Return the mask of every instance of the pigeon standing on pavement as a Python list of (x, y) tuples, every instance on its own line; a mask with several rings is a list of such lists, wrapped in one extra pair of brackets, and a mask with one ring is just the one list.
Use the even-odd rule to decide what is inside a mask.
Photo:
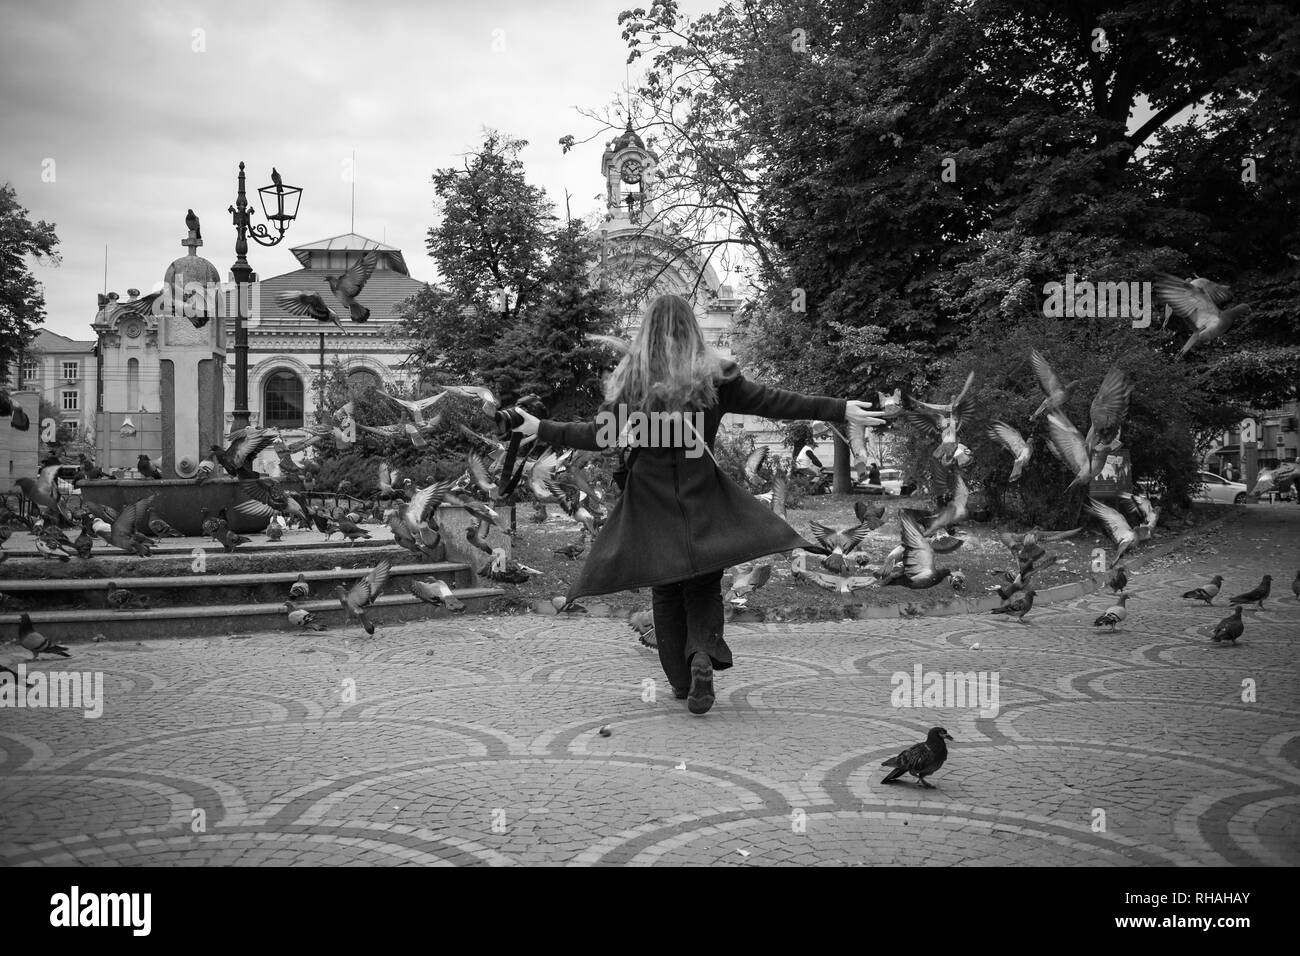
[(1014, 594), (1010, 597), (999, 607), (992, 610), (994, 614), (1016, 615), (1016, 619), (1023, 624), (1029, 624), (1023, 619), (1032, 607), (1036, 593), (1033, 589), (1025, 589)]
[(903, 751), (898, 755), (882, 762), (881, 766), (894, 768), (881, 782), (889, 785), (907, 773), (913, 775), (921, 786), (928, 789), (938, 789), (924, 779), (943, 767), (948, 755), (945, 740), (954, 740), (943, 727), (933, 727), (928, 733), (926, 741), (915, 745)]
[(284, 605), (288, 619), (293, 624), (299, 627), (315, 631), (324, 631), (326, 627), (316, 621), (310, 612), (299, 608), (291, 601), (285, 601)]
[(1128, 598), (1127, 593), (1120, 593), (1117, 604), (1111, 606), (1093, 622), (1095, 627), (1109, 626), (1111, 632), (1115, 631), (1117, 625), (1127, 618), (1126, 602)]
[(1208, 605), (1213, 605), (1213, 599), (1220, 591), (1223, 580), (1222, 576), (1216, 574), (1209, 584), (1184, 593), (1182, 596), (1185, 599), (1194, 599), (1203, 601)]
[(1212, 639), (1215, 643), (1226, 642), (1235, 644), (1244, 631), (1244, 624), (1242, 620), (1242, 605), (1237, 605), (1232, 615), (1223, 619), (1216, 625), (1212, 634)]
[(40, 653), (50, 654), (66, 658), (71, 656), (67, 648), (57, 644), (35, 630), (29, 615), (23, 612), (20, 619), (18, 632), (21, 645), (32, 653), (32, 660), (38, 659)]
[(441, 605), (454, 612), (461, 612), (465, 610), (465, 604), (455, 596), (451, 588), (446, 582), (436, 579), (428, 582), (417, 580), (412, 582), (409, 588), (410, 592), (422, 601), (436, 606)]
[(1229, 599), (1231, 605), (1242, 605), (1254, 603), (1262, 610), (1264, 599), (1268, 597), (1271, 589), (1272, 576), (1266, 574), (1256, 588), (1242, 594), (1234, 596)]
[(1116, 594), (1125, 590), (1128, 582), (1126, 571), (1123, 565), (1116, 565), (1111, 572), (1107, 580), (1107, 586)]

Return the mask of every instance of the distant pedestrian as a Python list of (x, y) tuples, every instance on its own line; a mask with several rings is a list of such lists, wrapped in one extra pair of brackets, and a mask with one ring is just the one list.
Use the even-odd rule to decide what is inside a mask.
[(881, 484), (879, 468), (876, 463), (872, 462), (869, 467), (867, 480), (867, 484), (878, 486)]
[(1230, 462), (1225, 462), (1221, 475), (1227, 481), (1231, 482), (1234, 478), (1234, 472)]

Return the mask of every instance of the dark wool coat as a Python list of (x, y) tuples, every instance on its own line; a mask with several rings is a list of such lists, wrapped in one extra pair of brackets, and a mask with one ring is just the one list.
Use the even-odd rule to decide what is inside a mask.
[[(630, 470), (624, 491), (592, 545), (580, 574), (568, 591), (568, 599), (670, 583), (720, 570), (773, 553), (815, 547), (718, 468), (710, 454), (697, 446), (698, 457), (688, 457), (686, 448), (641, 448)], [(733, 362), (727, 362), (718, 385), (718, 404), (704, 411), (703, 438), (712, 446), (723, 415), (729, 412), (787, 420), (844, 421), (846, 400), (801, 394), (747, 381)], [(539, 423), (538, 440), (547, 444), (599, 451), (597, 422), (563, 423), (546, 420)]]

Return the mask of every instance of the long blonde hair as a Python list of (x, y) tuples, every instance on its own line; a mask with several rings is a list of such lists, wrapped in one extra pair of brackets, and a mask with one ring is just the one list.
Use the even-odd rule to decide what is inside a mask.
[(603, 336), (592, 336), (625, 352), (621, 361), (606, 378), (604, 391), (606, 405), (624, 404), (632, 411), (675, 411), (702, 410), (717, 402), (717, 381), (724, 376), (723, 366), (726, 361), (705, 339), (690, 303), (680, 296), (668, 294), (657, 297), (648, 306), (637, 334), (631, 343)]

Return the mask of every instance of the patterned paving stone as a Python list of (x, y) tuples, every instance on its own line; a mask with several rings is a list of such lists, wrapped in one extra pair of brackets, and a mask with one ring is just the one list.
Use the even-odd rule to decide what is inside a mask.
[[(1255, 507), (1161, 559), (1133, 568), (1129, 619), (1112, 635), (1091, 622), (1113, 602), (1105, 592), (1034, 609), (1029, 627), (989, 616), (728, 626), (738, 667), (718, 675), (718, 704), (706, 718), (695, 718), (672, 695), (656, 659), (619, 620), (578, 616), (441, 619), (384, 627), (372, 641), (353, 630), (74, 645), (70, 662), (36, 662), (32, 670), (74, 669), (103, 674), (103, 714), (94, 720), (71, 708), (0, 710), (0, 863), (11, 865), (879, 865), (1300, 865), (1300, 699), (1297, 694), (1300, 606), (1288, 589), (1300, 559), (1300, 509)], [(1225, 575), (1224, 600), (1272, 572), (1276, 588), (1263, 610), (1249, 609), (1240, 646), (1214, 646), (1207, 634), (1229, 611), (1180, 599), (1215, 573)], [(934, 790), (882, 783), (882, 763), (938, 724), (955, 738)], [(896, 707), (900, 675), (912, 681), (918, 670), (953, 691), (997, 688), (995, 699), (941, 697)]]

